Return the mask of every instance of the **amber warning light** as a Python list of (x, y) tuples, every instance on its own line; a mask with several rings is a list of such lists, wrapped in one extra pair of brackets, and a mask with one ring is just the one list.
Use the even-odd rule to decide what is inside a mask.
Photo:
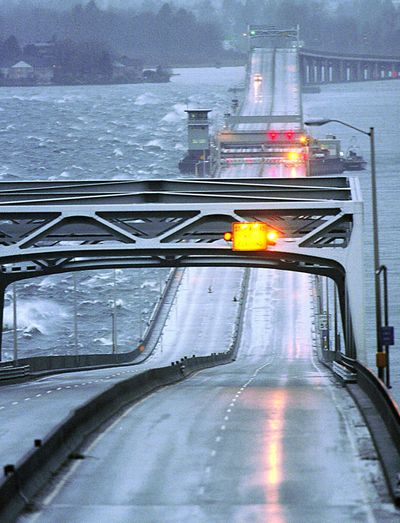
[(238, 222), (232, 224), (232, 232), (224, 232), (224, 239), (227, 241), (232, 241), (232, 251), (263, 251), (267, 249), (269, 245), (275, 245), (278, 238), (278, 232), (270, 228), (267, 224), (260, 222)]

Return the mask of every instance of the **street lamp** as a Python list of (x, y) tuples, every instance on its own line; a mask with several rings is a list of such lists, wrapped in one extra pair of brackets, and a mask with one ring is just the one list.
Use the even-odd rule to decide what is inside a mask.
[[(303, 122), (307, 126), (322, 126), (331, 123), (337, 123), (361, 133), (369, 137), (370, 143), (371, 182), (372, 192), (372, 210), (373, 232), (374, 273), (375, 293), (375, 306), (377, 337), (377, 352), (382, 354), (381, 333), (381, 301), (379, 281), (379, 271), (380, 267), (379, 254), (378, 222), (377, 203), (376, 167), (375, 158), (375, 142), (374, 127), (370, 127), (368, 132), (340, 120), (334, 119), (320, 119)], [(384, 378), (384, 368), (378, 364), (378, 376), (382, 381)]]

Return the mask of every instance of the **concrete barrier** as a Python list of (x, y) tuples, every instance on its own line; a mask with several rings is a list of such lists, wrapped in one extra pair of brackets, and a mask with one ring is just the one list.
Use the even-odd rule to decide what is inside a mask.
[(232, 361), (232, 351), (209, 356), (188, 358), (178, 364), (167, 367), (152, 369), (117, 383), (91, 400), (75, 410), (60, 424), (56, 427), (42, 440), (36, 440), (32, 442), (32, 450), (16, 464), (9, 463), (4, 465), (3, 469), (4, 475), (0, 482), (0, 522), (5, 523), (14, 522), (20, 513), (29, 505), (30, 501), (44, 486), (64, 463), (73, 456), (88, 436), (105, 422), (124, 408), (161, 387), (179, 382), (190, 376), (193, 372)]
[(372, 371), (358, 362), (353, 362), (357, 378), (357, 384), (346, 384), (347, 388), (360, 410), (369, 429), (383, 469), (391, 497), (396, 505), (400, 507), (400, 410), (388, 392), (385, 386)]

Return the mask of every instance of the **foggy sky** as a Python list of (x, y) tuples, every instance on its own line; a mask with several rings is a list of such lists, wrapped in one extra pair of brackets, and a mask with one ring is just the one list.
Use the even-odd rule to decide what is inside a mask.
[[(106, 8), (111, 7), (120, 8), (139, 7), (149, 5), (159, 5), (170, 1), (171, 4), (190, 7), (196, 4), (196, 0), (95, 0), (99, 8)], [(30, 5), (36, 7), (53, 7), (67, 9), (79, 4), (87, 4), (90, 0), (0, 0), (0, 7), (7, 7), (11, 5), (20, 5), (25, 6)], [(213, 4), (217, 7), (221, 4), (221, 0), (211, 0)]]

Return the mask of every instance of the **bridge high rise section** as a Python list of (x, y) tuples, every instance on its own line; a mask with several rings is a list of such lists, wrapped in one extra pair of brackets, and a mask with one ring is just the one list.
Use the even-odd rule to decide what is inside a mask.
[(306, 172), (306, 137), (303, 132), (300, 76), (298, 46), (298, 30), (279, 30), (267, 28), (263, 26), (250, 26), (248, 31), (250, 46), (250, 53), (247, 71), (246, 85), (243, 100), (236, 114), (229, 115), (226, 119), (225, 126), (216, 136), (216, 142), (219, 165), (224, 177), (238, 176), (293, 177), (304, 176)]

